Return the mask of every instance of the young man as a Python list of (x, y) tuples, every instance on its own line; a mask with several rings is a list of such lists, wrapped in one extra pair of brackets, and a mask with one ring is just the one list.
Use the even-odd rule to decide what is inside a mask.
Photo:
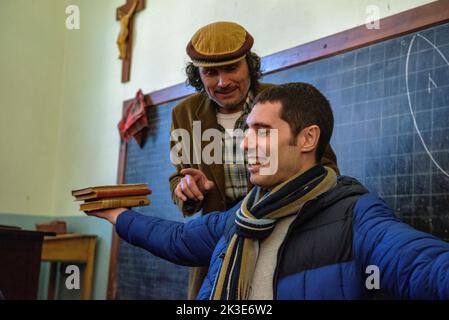
[[(125, 208), (95, 212), (94, 215), (107, 219), (116, 226), (117, 231), (122, 238), (174, 263), (194, 266), (209, 265), (209, 270), (197, 298), (202, 299), (360, 299), (369, 297), (370, 287), (366, 285), (366, 270), (378, 270), (379, 287), (386, 294), (400, 298), (425, 299), (449, 299), (449, 245), (431, 235), (416, 230), (398, 220), (382, 199), (370, 193), (353, 178), (336, 175), (333, 170), (318, 164), (333, 131), (333, 116), (328, 101), (315, 87), (302, 83), (292, 83), (267, 89), (257, 97), (255, 105), (247, 119), (250, 129), (243, 143), (244, 150), (251, 154), (249, 169), (251, 181), (255, 186), (239, 204), (224, 213), (211, 213), (184, 224), (141, 215)], [(278, 170), (269, 176), (261, 172), (271, 164), (273, 154), (278, 151)], [(274, 129), (277, 133), (277, 142), (270, 139)]]

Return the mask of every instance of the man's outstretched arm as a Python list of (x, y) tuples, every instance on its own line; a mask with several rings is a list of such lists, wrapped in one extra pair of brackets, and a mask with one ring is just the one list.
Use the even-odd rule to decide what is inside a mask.
[(427, 233), (416, 230), (396, 218), (392, 210), (383, 200), (373, 195), (365, 195), (359, 199), (354, 208), (353, 225), (354, 232), (353, 245), (353, 251), (356, 259), (360, 264), (362, 268), (372, 265), (379, 267), (380, 279), (380, 288), (397, 298), (410, 299), (449, 299), (449, 244)]
[(186, 223), (176, 222), (140, 214), (132, 210), (128, 210), (124, 208), (104, 210), (87, 213), (90, 215), (106, 219), (116, 226), (116, 230), (120, 237), (131, 244), (145, 249), (157, 256), (174, 263), (182, 265), (193, 266), (204, 266), (208, 265), (214, 249), (218, 241), (223, 234), (225, 224), (228, 214), (221, 212), (213, 213), (193, 219)]

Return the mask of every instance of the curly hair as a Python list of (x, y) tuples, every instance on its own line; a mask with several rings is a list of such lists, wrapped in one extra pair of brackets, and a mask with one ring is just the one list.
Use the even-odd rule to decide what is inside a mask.
[[(261, 65), (261, 58), (256, 54), (250, 51), (245, 58), (247, 62), (249, 70), (250, 79), (251, 81), (251, 85), (250, 89), (255, 91), (259, 80), (262, 76)], [(197, 92), (203, 92), (205, 91), (203, 83), (202, 83), (198, 67), (194, 66), (192, 62), (188, 62), (185, 70), (187, 78), (185, 82), (187, 86), (188, 85), (194, 87)]]

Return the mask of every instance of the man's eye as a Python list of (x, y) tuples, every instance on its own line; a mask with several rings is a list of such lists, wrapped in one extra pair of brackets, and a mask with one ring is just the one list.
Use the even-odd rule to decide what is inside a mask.
[(268, 135), (269, 134), (269, 130), (264, 129), (260, 129), (258, 130), (257, 131), (257, 136), (262, 137), (264, 137)]
[(203, 72), (202, 73), (207, 76), (213, 76), (217, 74), (217, 71), (212, 69), (208, 70), (203, 70)]
[(237, 70), (237, 66), (235, 65), (230, 65), (232, 66), (227, 66), (225, 70), (228, 72), (235, 72), (233, 71)]

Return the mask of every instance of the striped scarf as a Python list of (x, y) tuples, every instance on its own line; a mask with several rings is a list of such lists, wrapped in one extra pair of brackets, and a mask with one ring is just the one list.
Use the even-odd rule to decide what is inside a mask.
[(268, 237), (274, 228), (278, 219), (297, 214), (299, 209), (308, 201), (327, 191), (336, 184), (336, 174), (332, 169), (318, 165), (305, 172), (300, 172), (263, 195), (261, 187), (254, 187), (244, 199), (240, 208), (236, 213), (235, 222), (236, 230), (230, 241), (212, 293), (211, 298), (217, 300), (233, 300), (248, 299), (250, 292), (250, 286), (256, 265), (259, 251), (259, 241)]

